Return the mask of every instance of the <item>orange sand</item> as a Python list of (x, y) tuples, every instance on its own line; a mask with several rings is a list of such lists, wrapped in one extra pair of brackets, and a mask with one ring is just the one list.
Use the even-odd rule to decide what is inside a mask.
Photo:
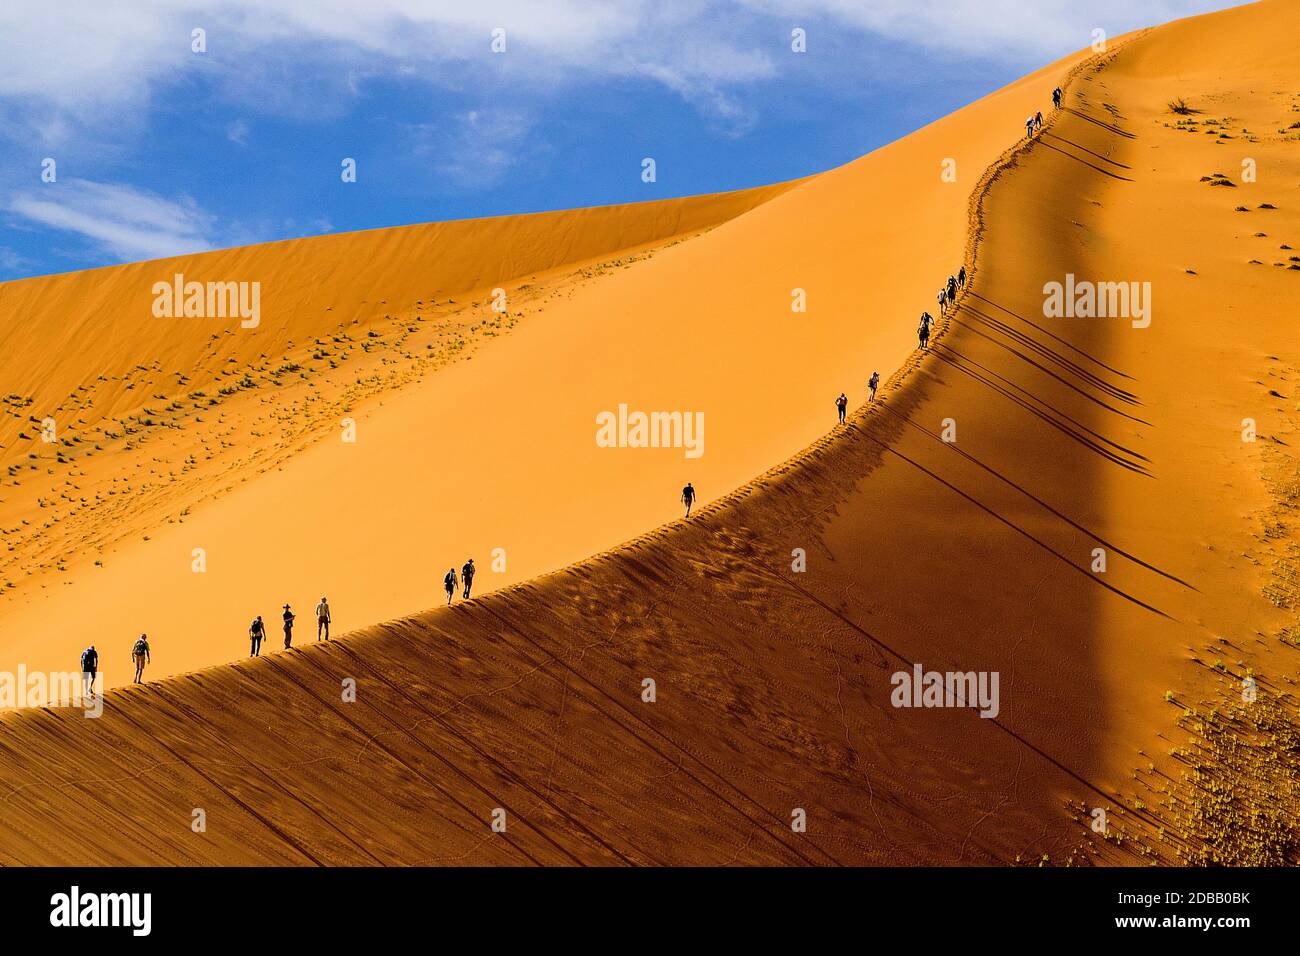
[[(1297, 650), (1276, 638), (1290, 618), (1263, 595), (1287, 545), (1262, 519), (1275, 502), (1265, 472), (1294, 457), (1298, 338), (1284, 311), (1300, 283), (1279, 245), (1300, 246), (1300, 162), (1294, 56), (1300, 7), (1272, 0), (1138, 34), (1101, 56), (1073, 56), (862, 160), (772, 193), (736, 197), (702, 218), (584, 247), (583, 261), (654, 249), (624, 267), (576, 274), (562, 255), (472, 273), (476, 291), (538, 275), (535, 312), (473, 354), (356, 401), (360, 441), (345, 447), (322, 421), (318, 439), (260, 475), (255, 460), (225, 478), (231, 490), (149, 536), (105, 548), (104, 565), (41, 573), (13, 589), (0, 616), (0, 663), (65, 668), (93, 632), (119, 684), (134, 631), (151, 631), (159, 675), (238, 657), (248, 617), (293, 600), (303, 621), (323, 590), (347, 639), (114, 691), (97, 721), (68, 709), (10, 714), (0, 721), (0, 860), (9, 863), (1172, 863), (1199, 834), (1179, 831), (1160, 793), (1179, 774), (1180, 706), (1232, 693), (1248, 667), (1267, 689), (1290, 688)], [(705, 411), (707, 453), (597, 449), (593, 415), (618, 406)], [(918, 663), (935, 670), (989, 670), (1001, 674), (1000, 715), (891, 707), (889, 675)], [(1152, 323), (1043, 316), (1043, 284), (1066, 277), (1152, 283)], [(380, 295), (397, 311), (435, 290), (341, 280), (279, 344), (328, 333), (318, 309)], [(974, 283), (926, 356), (912, 352), (915, 317), (964, 257)], [(442, 569), (478, 556), (481, 588), (532, 579), (464, 605), (373, 623), (437, 601)], [(283, 288), (325, 287), (302, 262), (313, 240), (212, 255), (253, 257)], [(840, 389), (859, 404), (870, 369), (900, 370), (878, 403), (826, 437)], [(1068, 103), (1033, 144), (1008, 154), (1022, 121), (1063, 80)], [(674, 517), (676, 491), (688, 477), (711, 506), (592, 559), (588, 556)], [(1226, 123), (1211, 136), (1179, 128), (1165, 104), (1179, 97)], [(81, 303), (117, 269), (46, 281)], [(119, 319), (101, 303), (100, 343), (49, 362), (85, 368)], [(246, 399), (226, 415), (232, 444), (260, 411)], [(1088, 830), (1093, 807), (1111, 815), (1111, 841)], [(208, 548), (208, 574), (190, 573), (190, 548)], [(505, 547), (509, 570), (492, 576), (486, 557)], [(790, 313), (794, 287), (808, 290), (808, 314)], [(943, 158), (957, 159), (958, 184), (941, 182)], [(1257, 419), (1261, 441), (1241, 442), (1245, 417)], [(1242, 181), (1243, 157), (1257, 160), (1258, 182)], [(207, 832), (190, 830), (194, 807), (207, 811)], [(1227, 189), (1200, 180), (1219, 171), (1239, 184)], [(15, 284), (0, 289), (8, 329)], [(494, 809), (506, 810), (507, 832), (489, 829)], [(328, 242), (389, 242), (381, 232)], [(163, 487), (156, 506), (180, 512)]]

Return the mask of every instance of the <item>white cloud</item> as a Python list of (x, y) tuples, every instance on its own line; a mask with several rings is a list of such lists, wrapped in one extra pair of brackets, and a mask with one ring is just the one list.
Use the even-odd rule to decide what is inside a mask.
[(522, 145), (531, 127), (531, 121), (521, 112), (494, 108), (468, 111), (447, 121), (406, 127), (413, 155), (433, 158), (438, 175), (451, 184), (463, 189), (483, 189), (495, 185), (509, 169), (523, 158)]
[(173, 201), (126, 185), (70, 179), (56, 184), (48, 184), (13, 194), (5, 205), (6, 210), (27, 223), (76, 235), (112, 256), (124, 261), (155, 258), (213, 249), (211, 237), (216, 220), (188, 199)]
[[(602, 0), (146, 0), (0, 0), (0, 141), (40, 156), (62, 147), (94, 155), (98, 140), (133, 140), (150, 126), (150, 103), (163, 89), (179, 90), (201, 110), (215, 100), (249, 117), (276, 111), (297, 119), (347, 111), (374, 78), (427, 83), (469, 92), (492, 107), (412, 128), (414, 145), (433, 154), (439, 174), (465, 188), (489, 187), (527, 154), (533, 98), (577, 87), (592, 91), (612, 78), (659, 83), (696, 107), (724, 133), (739, 135), (754, 125), (757, 107), (745, 86), (776, 78), (793, 63), (788, 46), (791, 26), (808, 27), (810, 54), (832, 29), (837, 42), (861, 43), (865, 56), (876, 36), (918, 47), (918, 69), (929, 50), (975, 55), (1032, 66), (1088, 44), (1094, 27), (1113, 35), (1134, 27), (1233, 4), (1234, 0), (1033, 0)], [(5, 205), (14, 221), (69, 232), (123, 260), (207, 249), (214, 243), (214, 220), (188, 199), (174, 200), (123, 185), (74, 180), (14, 193)], [(241, 117), (225, 128), (231, 142), (246, 143), (251, 124)], [(205, 29), (208, 53), (191, 53), (191, 30)], [(491, 53), (491, 33), (505, 28), (507, 53)]]
[[(1037, 58), (1043, 62), (1089, 46), (1093, 42), (1092, 30), (1101, 28), (1110, 38), (1139, 27), (1157, 25), (1168, 20), (1237, 5), (1237, 0), (1108, 0), (932, 0), (736, 0), (750, 12), (787, 17), (824, 17), (840, 25), (930, 49), (980, 55), (996, 60)], [(809, 50), (815, 49), (816, 35), (809, 37)]]
[[(71, 133), (61, 116), (92, 126), (146, 103), (157, 84), (202, 77), (253, 108), (300, 111), (329, 108), (334, 93), (351, 97), (370, 76), (415, 77), (455, 85), (474, 77), (511, 81), (536, 90), (611, 76), (646, 78), (664, 84), (727, 125), (744, 126), (746, 113), (733, 90), (743, 84), (775, 76), (788, 53), (789, 26), (810, 27), (810, 51), (816, 51), (819, 28), (882, 36), (922, 47), (1032, 62), (1087, 46), (1095, 26), (1114, 34), (1132, 27), (1231, 4), (1233, 0), (1091, 0), (928, 0), (604, 0), (349, 0), (130, 0), (110, 4), (97, 0), (6, 0), (0, 7), (0, 100), (26, 118), (31, 133), (54, 145)], [(207, 30), (207, 54), (192, 54), (189, 35), (196, 26)], [(490, 53), (491, 30), (506, 29), (507, 53)], [(299, 96), (298, 83), (324, 84), (332, 96)]]
[[(598, 5), (575, 0), (486, 0), (471, 4), (456, 0), (136, 0), (108, 5), (99, 0), (66, 0), (56, 5), (40, 0), (11, 0), (0, 6), (0, 97), (26, 97), (84, 118), (94, 116), (106, 102), (134, 103), (146, 98), (153, 83), (197, 73), (215, 78), (256, 98), (274, 96), (275, 91), (247, 80), (259, 69), (259, 52), (290, 54), (294, 65), (310, 69), (411, 74), (446, 80), (436, 65), (454, 63), (540, 74), (552, 79), (567, 70), (636, 76), (645, 63), (704, 81), (744, 78), (767, 70), (759, 53), (731, 49), (723, 32), (713, 31), (706, 54), (680, 55), (684, 37), (675, 31), (701, 27), (694, 6), (681, 0), (618, 0)], [(207, 54), (191, 53), (190, 32), (198, 26), (206, 30)], [(490, 51), (491, 31), (498, 27), (506, 29), (506, 54), (495, 55)], [(356, 79), (347, 71), (339, 78), (345, 87)]]

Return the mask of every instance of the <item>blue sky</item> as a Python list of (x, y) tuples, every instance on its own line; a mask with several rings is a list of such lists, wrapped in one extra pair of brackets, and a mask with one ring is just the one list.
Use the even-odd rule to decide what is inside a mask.
[[(1094, 28), (1113, 36), (1135, 27), (1234, 4), (1225, 0), (1036, 0), (640, 0), (207, 0), (61, 0), (7, 0), (0, 8), (0, 280), (325, 232), (640, 200), (732, 189), (798, 177), (841, 164), (905, 134), (1093, 40)], [(656, 159), (657, 182), (641, 181), (642, 158)], [(357, 160), (356, 183), (339, 178), (344, 157)], [(795, 27), (806, 31), (806, 53), (790, 49)], [(55, 182), (41, 180), (46, 159), (55, 160)], [(193, 52), (195, 29), (204, 30), (206, 52)], [(504, 30), (504, 53), (491, 49), (496, 29)]]

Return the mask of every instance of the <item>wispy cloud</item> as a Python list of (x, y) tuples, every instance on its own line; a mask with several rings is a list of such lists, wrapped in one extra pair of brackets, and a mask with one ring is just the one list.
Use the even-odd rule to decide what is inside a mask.
[(6, 247), (0, 247), (0, 272), (10, 273), (19, 271), (26, 268), (32, 261), (20, 255), (10, 248)]
[[(596, 5), (587, 0), (427, 0), (136, 0), (111, 5), (97, 0), (9, 0), (0, 6), (0, 118), (7, 112), (45, 145), (55, 146), (124, 116), (140, 115), (159, 84), (202, 80), (248, 108), (293, 114), (344, 109), (370, 77), (394, 77), (452, 84), (478, 83), (514, 94), (585, 84), (612, 76), (649, 79), (673, 90), (731, 134), (747, 130), (757, 108), (740, 94), (746, 84), (771, 78), (789, 65), (788, 32), (795, 24), (809, 29), (809, 52), (813, 55), (828, 30), (995, 59), (1029, 61), (1088, 46), (1097, 27), (1112, 35), (1136, 26), (1232, 5), (1236, 0), (1091, 0), (929, 0), (608, 0)], [(191, 52), (191, 33), (205, 30), (206, 53)], [(504, 29), (506, 53), (492, 53), (492, 33)], [(232, 129), (231, 140), (243, 143), (246, 129)]]
[[(1088, 44), (1098, 27), (1112, 36), (1140, 25), (1233, 5), (1238, 0), (1034, 0), (687, 0), (265, 0), (3, 0), (0, 4), (0, 150), (16, 160), (0, 166), (0, 206), (15, 229), (41, 229), (77, 238), (79, 247), (121, 260), (161, 256), (263, 238), (236, 233), (162, 180), (156, 166), (140, 179), (121, 163), (177, 116), (220, 116), (214, 134), (240, 146), (284, 135), (285, 123), (355, 129), (351, 113), (375, 89), (428, 90), (446, 110), (378, 118), (408, 132), (408, 145), (441, 180), (463, 191), (493, 188), (543, 148), (544, 117), (560, 115), (610, 85), (635, 90), (628, 103), (656, 87), (690, 104), (718, 134), (739, 138), (758, 128), (765, 95), (799, 69), (833, 92), (863, 82), (833, 56), (817, 74), (818, 49), (862, 50), (866, 62), (881, 38), (915, 56), (919, 72), (936, 53), (1032, 66)], [(114, 182), (83, 179), (36, 186), (33, 171), (43, 155), (105, 179), (142, 181), (154, 191)], [(792, 56), (789, 31), (797, 25), (808, 30), (808, 57)], [(194, 30), (206, 30), (206, 53), (192, 52)], [(493, 32), (505, 30), (505, 53), (492, 52)], [(203, 175), (186, 177), (180, 190), (202, 188)]]
[(212, 236), (215, 219), (188, 199), (175, 201), (126, 185), (71, 179), (14, 193), (5, 205), (6, 210), (26, 223), (79, 237), (94, 248), (123, 261), (156, 258), (207, 250), (213, 247)]
[(413, 155), (432, 159), (441, 178), (459, 189), (486, 189), (498, 183), (508, 170), (522, 160), (525, 149), (524, 143), (532, 124), (524, 112), (491, 108), (465, 112), (446, 121), (408, 126), (406, 130)]
[[(1091, 45), (1094, 30), (1100, 29), (1111, 37), (1138, 27), (1158, 24), (1174, 18), (1235, 6), (1237, 0), (1146, 0), (1138, 5), (1129, 0), (1033, 0), (930, 0), (924, 3), (905, 0), (735, 0), (749, 12), (788, 18), (817, 18), (846, 29), (865, 32), (934, 51), (950, 51), (1004, 61), (1059, 56)], [(815, 34), (808, 43), (811, 51), (817, 42)]]

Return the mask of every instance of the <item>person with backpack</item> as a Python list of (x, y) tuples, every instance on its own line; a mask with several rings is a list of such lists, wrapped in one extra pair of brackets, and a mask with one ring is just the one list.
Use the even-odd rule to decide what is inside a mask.
[(146, 665), (151, 662), (150, 655), (150, 646), (146, 634), (142, 634), (133, 646), (132, 655), (135, 667), (134, 683), (142, 683), (143, 671)]
[(1034, 127), (1036, 131), (1042, 129), (1044, 121), (1042, 111), (1037, 111), (1034, 117)]
[(292, 612), (289, 604), (285, 604), (283, 608), (283, 615), (284, 647), (286, 650), (291, 648), (292, 630), (295, 616)]
[(874, 401), (876, 397), (876, 394), (880, 379), (879, 373), (878, 371), (874, 371), (869, 380), (868, 385), (870, 392), (870, 401)]
[(696, 493), (692, 485), (689, 481), (683, 489), (680, 500), (685, 504), (685, 516), (689, 517), (692, 506), (696, 498)]
[(86, 697), (93, 696), (98, 664), (98, 654), (93, 644), (82, 652), (80, 661), (85, 693)]
[(1062, 89), (1058, 85), (1052, 92), (1053, 107), (1058, 109), (1062, 106), (1063, 93)]
[(930, 335), (930, 326), (933, 319), (927, 311), (922, 314), (918, 328), (919, 346), (922, 350), (928, 348), (928, 342)]
[(325, 640), (329, 640), (329, 634), (331, 619), (331, 614), (326, 598), (323, 596), (316, 608), (316, 614), (318, 622), (318, 640), (320, 640), (323, 629)]
[(845, 393), (841, 393), (835, 402), (838, 412), (838, 420), (841, 424), (845, 422), (848, 399)]
[(250, 639), (250, 656), (260, 656), (260, 645), (265, 636), (265, 628), (261, 617), (259, 614), (251, 624), (249, 629)]
[(448, 569), (448, 571), (444, 577), (444, 586), (447, 596), (447, 604), (451, 605), (457, 585), (457, 579), (454, 567)]
[(463, 600), (470, 600), (472, 581), (476, 570), (472, 557), (463, 565), (461, 574), (463, 585)]
[(965, 288), (967, 276), (966, 270), (964, 264), (963, 264), (959, 270), (957, 277), (958, 286), (963, 289)]
[(950, 276), (947, 282), (946, 295), (948, 301), (954, 303), (956, 298), (958, 285), (956, 276)]
[(1034, 116), (1030, 116), (1025, 120), (1026, 134), (1028, 138), (1032, 139), (1034, 132)]

